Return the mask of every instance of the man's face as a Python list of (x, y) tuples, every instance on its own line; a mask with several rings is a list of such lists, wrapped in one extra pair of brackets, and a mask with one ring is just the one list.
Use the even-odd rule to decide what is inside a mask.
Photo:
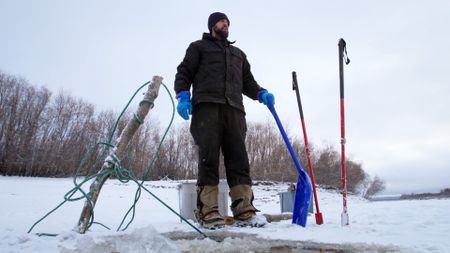
[(213, 28), (213, 31), (223, 39), (227, 39), (228, 37), (229, 32), (228, 31), (228, 27), (229, 27), (228, 23), (226, 19), (221, 19), (223, 20), (218, 21)]

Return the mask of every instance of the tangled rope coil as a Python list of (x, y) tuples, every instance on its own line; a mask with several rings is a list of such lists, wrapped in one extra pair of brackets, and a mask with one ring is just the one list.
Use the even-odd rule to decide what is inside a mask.
[[(73, 175), (73, 181), (74, 187), (64, 195), (64, 200), (33, 224), (30, 228), (27, 233), (31, 233), (35, 226), (45, 219), (67, 202), (79, 201), (84, 199), (89, 208), (91, 215), (88, 224), (88, 228), (93, 224), (97, 224), (102, 226), (109, 230), (110, 228), (99, 222), (94, 222), (94, 205), (87, 192), (81, 188), (87, 182), (98, 177), (109, 177), (112, 175), (122, 183), (134, 182), (137, 186), (134, 200), (131, 206), (126, 213), (116, 231), (123, 231), (127, 229), (134, 219), (136, 211), (136, 206), (143, 190), (148, 193), (202, 235), (206, 238), (206, 235), (177, 212), (145, 187), (143, 184), (147, 180), (160, 151), (162, 145), (173, 122), (175, 111), (175, 106), (174, 101), (167, 86), (162, 83), (170, 98), (172, 103), (172, 112), (171, 119), (152, 158), (149, 162), (141, 181), (138, 180), (131, 170), (122, 167), (120, 159), (112, 153), (106, 159), (102, 159), (110, 148), (116, 148), (111, 143), (120, 121), (131, 103), (134, 99), (138, 92), (146, 86), (150, 84), (150, 80), (139, 87), (129, 100), (117, 119), (107, 141), (105, 142), (97, 142), (89, 148)], [(86, 162), (100, 145), (104, 147), (101, 153), (95, 161), (84, 178), (80, 183), (76, 180), (81, 177), (80, 173)], [(105, 169), (95, 173), (94, 172), (101, 162), (107, 162), (111, 164), (110, 168)], [(143, 120), (138, 118), (136, 113), (133, 118), (138, 124), (143, 124)], [(38, 236), (57, 236), (57, 234), (43, 233), (37, 233)], [(139, 103), (150, 103), (153, 108), (153, 103), (144, 99)], [(131, 212), (131, 217), (126, 225), (122, 227)], [(82, 196), (75, 197), (78, 192)]]

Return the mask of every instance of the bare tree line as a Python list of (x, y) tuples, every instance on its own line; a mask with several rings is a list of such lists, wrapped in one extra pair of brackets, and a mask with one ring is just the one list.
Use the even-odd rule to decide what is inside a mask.
[[(108, 148), (102, 144), (93, 148), (90, 156), (85, 155), (97, 141), (107, 142), (117, 119), (118, 113), (111, 111), (96, 112), (93, 105), (62, 92), (54, 95), (44, 87), (35, 87), (25, 80), (0, 72), (0, 175), (52, 177), (70, 177), (79, 167), (82, 160), (86, 159), (80, 171), (82, 176), (92, 171), (96, 172), (100, 167), (107, 152), (102, 152)], [(137, 178), (154, 180), (163, 178), (178, 179), (194, 179), (197, 175), (197, 150), (189, 131), (189, 124), (187, 123), (171, 128), (160, 148), (159, 153), (151, 169), (149, 166), (163, 136), (163, 131), (158, 120), (153, 117), (150, 112), (149, 117), (135, 135), (129, 147), (129, 154), (121, 163), (122, 167), (130, 169)], [(246, 143), (248, 150), (252, 176), (253, 180), (271, 180), (293, 182), (297, 181), (297, 172), (283, 141), (272, 121), (263, 123), (248, 122)], [(330, 146), (319, 149), (310, 144), (310, 152), (317, 184), (338, 189), (341, 187), (340, 154)], [(367, 197), (384, 189), (384, 181), (377, 176), (373, 179), (362, 169), (362, 165), (347, 158), (347, 187), (350, 192), (360, 192)], [(309, 173), (302, 141), (290, 135), (294, 149), (297, 154), (304, 169)], [(113, 142), (124, 128), (128, 118), (133, 116), (127, 112), (118, 125), (117, 130), (112, 138)], [(221, 165), (221, 176), (225, 177), (223, 165)]]

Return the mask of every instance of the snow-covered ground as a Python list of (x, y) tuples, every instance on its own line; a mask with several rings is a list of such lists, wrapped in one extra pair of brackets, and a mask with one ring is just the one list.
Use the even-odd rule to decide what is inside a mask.
[[(314, 215), (309, 216), (306, 229), (292, 224), (289, 220), (269, 224), (263, 228), (244, 228), (230, 227), (217, 231), (205, 231), (212, 239), (204, 239), (193, 229), (148, 194), (143, 191), (133, 222), (125, 232), (114, 232), (132, 203), (136, 189), (134, 183), (123, 184), (115, 180), (108, 180), (103, 187), (95, 209), (95, 220), (111, 227), (110, 231), (99, 225), (93, 225), (85, 235), (80, 235), (72, 230), (77, 223), (84, 201), (67, 202), (36, 226), (30, 234), (26, 233), (34, 223), (64, 200), (62, 196), (74, 186), (71, 179), (0, 177), (0, 252), (204, 252), (323, 252), (402, 252), (450, 252), (450, 199), (370, 202), (355, 196), (348, 196), (350, 226), (342, 227), (340, 223), (340, 217), (342, 209), (342, 197), (335, 192), (318, 189), (320, 208), (324, 218), (324, 225), (315, 225)], [(254, 185), (255, 204), (263, 213), (276, 214), (281, 212), (278, 193), (286, 190), (289, 185), (280, 183), (273, 185)], [(178, 211), (178, 182), (170, 181), (145, 182), (146, 187), (157, 196)], [(59, 234), (54, 237), (43, 236), (39, 237), (35, 233)]]

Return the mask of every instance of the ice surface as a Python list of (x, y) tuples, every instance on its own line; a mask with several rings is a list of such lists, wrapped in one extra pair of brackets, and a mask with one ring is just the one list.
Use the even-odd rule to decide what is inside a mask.
[[(140, 201), (137, 206), (135, 220), (125, 232), (114, 232), (122, 220), (125, 213), (133, 202), (136, 186), (133, 182), (124, 184), (114, 180), (108, 180), (101, 191), (95, 210), (95, 220), (108, 226), (113, 230), (109, 231), (95, 223), (84, 236), (72, 231), (78, 221), (84, 202), (68, 202), (36, 226), (30, 235), (26, 233), (34, 223), (61, 202), (65, 193), (73, 187), (71, 178), (59, 179), (47, 178), (0, 177), (0, 200), (2, 204), (0, 210), (0, 252), (96, 252), (153, 252), (199, 251), (204, 252), (239, 252), (244, 251), (265, 252), (257, 249), (277, 247), (288, 250), (300, 245), (317, 249), (340, 249), (344, 252), (448, 252), (450, 245), (448, 238), (450, 231), (450, 199), (387, 201), (371, 202), (353, 195), (348, 195), (348, 210), (350, 226), (341, 227), (342, 197), (339, 193), (318, 188), (320, 209), (324, 219), (324, 225), (316, 225), (314, 215), (309, 216), (306, 228), (293, 224), (289, 220), (266, 224), (263, 228), (235, 227), (228, 227), (217, 234), (205, 230), (211, 239), (205, 239), (198, 233), (148, 194), (143, 192)], [(279, 193), (287, 190), (288, 183), (262, 184), (253, 187), (255, 196), (254, 204), (262, 213), (275, 214), (280, 212)], [(149, 190), (174, 209), (178, 211), (178, 181), (157, 181), (144, 183)], [(56, 233), (57, 237), (39, 237), (33, 233)], [(176, 238), (175, 233), (186, 233), (190, 235), (183, 238)]]

